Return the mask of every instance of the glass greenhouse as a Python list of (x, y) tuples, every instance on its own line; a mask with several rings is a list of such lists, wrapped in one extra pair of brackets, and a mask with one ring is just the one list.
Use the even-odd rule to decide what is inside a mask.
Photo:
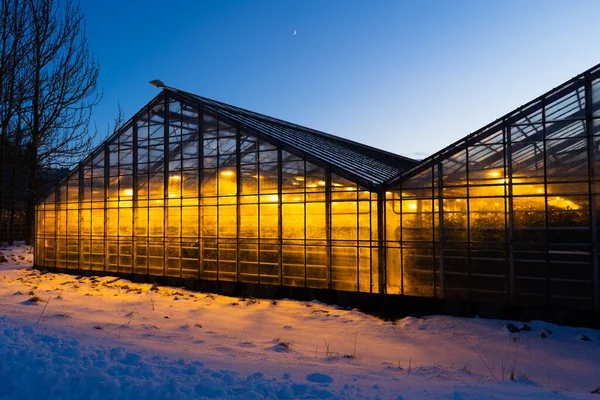
[(35, 263), (38, 267), (76, 273), (117, 274), (149, 278), (166, 277), (182, 280), (223, 282), (504, 303), (549, 306), (562, 309), (600, 310), (598, 260), (598, 220), (600, 184), (596, 184), (596, 170), (600, 170), (600, 67), (595, 67), (422, 161), (415, 160), (168, 87), (74, 169), (38, 206)]

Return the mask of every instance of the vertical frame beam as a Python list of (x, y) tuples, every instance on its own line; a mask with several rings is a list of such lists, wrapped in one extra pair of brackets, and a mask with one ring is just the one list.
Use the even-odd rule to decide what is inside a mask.
[(514, 228), (514, 213), (513, 190), (512, 152), (512, 140), (510, 125), (506, 119), (504, 128), (505, 142), (505, 153), (506, 177), (508, 183), (505, 187), (508, 191), (507, 195), (508, 197), (507, 223), (508, 237), (507, 241), (508, 261), (508, 284), (509, 298), (511, 302), (515, 302), (516, 297), (515, 274), (515, 257)]
[[(135, 119), (132, 124), (132, 172), (133, 170), (132, 187), (133, 191), (132, 196), (132, 272), (136, 274), (138, 245), (136, 231), (138, 223), (138, 165), (138, 128)], [(148, 256), (146, 255), (146, 273), (148, 276)], [(148, 124), (149, 126), (150, 113), (148, 108), (147, 111)], [(146, 254), (148, 253), (148, 241), (146, 241)], [(148, 203), (146, 200), (146, 207), (148, 208)]]
[[(432, 252), (432, 278), (433, 285), (432, 289), (434, 299), (436, 296), (436, 269), (437, 265), (436, 248), (436, 234), (435, 236), (436, 228), (436, 219), (435, 205), (436, 201), (435, 190), (435, 180), (436, 164), (432, 162), (431, 171), (431, 202), (432, 200), (431, 208), (432, 216), (431, 214), (432, 232), (431, 246)], [(439, 212), (439, 204), (438, 206), (438, 214)], [(439, 196), (437, 200), (439, 203)], [(439, 229), (438, 232), (439, 235)]]
[(110, 180), (110, 174), (109, 151), (108, 140), (103, 143), (104, 161), (104, 226), (104, 233), (103, 237), (104, 243), (103, 242), (104, 250), (104, 271), (107, 271), (109, 258), (107, 229), (110, 222), (108, 216), (108, 199)]
[(164, 161), (163, 182), (163, 220), (164, 218), (163, 227), (163, 252), (164, 250), (163, 259), (163, 276), (166, 276), (168, 257), (167, 229), (168, 225), (169, 210), (168, 206), (169, 200), (168, 192), (169, 186), (169, 173), (170, 151), (169, 146), (170, 114), (170, 98), (166, 90), (163, 90), (164, 96), (164, 103), (165, 115), (163, 120), (164, 148), (164, 156), (163, 163)]
[(332, 230), (331, 216), (332, 212), (331, 179), (331, 174), (329, 170), (325, 170), (325, 189), (326, 211), (326, 270), (327, 288), (331, 290), (332, 288), (332, 261)]
[(546, 299), (547, 305), (551, 304), (552, 293), (551, 286), (551, 277), (549, 249), (550, 248), (548, 235), (549, 231), (548, 215), (548, 158), (546, 150), (546, 110), (547, 102), (546, 97), (543, 97), (541, 101), (542, 113), (542, 144), (543, 166), (544, 203), (545, 209), (544, 213), (545, 221), (545, 249), (544, 254), (546, 274)]
[(466, 187), (466, 193), (467, 233), (467, 260), (468, 282), (468, 300), (472, 300), (472, 278), (471, 255), (471, 211), (470, 213), (471, 205), (470, 181), (469, 150), (469, 145), (468, 140), (465, 145), (465, 165)]
[(278, 284), (281, 286), (283, 283), (283, 256), (282, 252), (283, 248), (282, 244), (283, 240), (282, 223), (282, 178), (282, 150), (281, 146), (277, 146), (277, 175), (278, 183), (277, 181), (278, 215), (278, 225), (277, 229), (278, 245)]
[[(386, 225), (385, 222), (385, 212), (387, 199), (385, 198), (386, 194), (385, 190), (377, 194), (377, 219), (378, 241), (378, 268), (379, 290), (381, 294), (387, 294), (387, 278), (386, 274), (387, 262), (387, 258), (385, 230)], [(401, 268), (400, 264), (398, 267)]]
[(198, 192), (198, 230), (197, 234), (198, 238), (198, 265), (197, 278), (200, 279), (202, 278), (201, 272), (203, 267), (203, 251), (204, 245), (202, 232), (203, 224), (203, 198), (202, 187), (204, 175), (203, 160), (204, 162), (204, 127), (203, 123), (204, 119), (204, 108), (201, 103), (198, 110), (198, 161), (197, 165), (198, 173), (198, 180), (197, 184)]
[[(77, 269), (81, 271), (81, 259), (83, 255), (82, 230), (82, 226), (81, 221), (83, 203), (85, 194), (84, 179), (83, 163), (79, 162), (77, 167), (78, 169), (78, 185), (77, 192), (78, 190), (77, 213), (77, 246), (79, 250), (80, 254), (78, 256), (77, 265)], [(91, 204), (90, 206), (90, 217), (91, 215)], [(91, 233), (89, 239), (91, 244)], [(68, 254), (67, 256), (67, 263), (68, 261)], [(91, 220), (90, 223), (91, 226)]]
[(594, 122), (593, 115), (592, 79), (589, 75), (585, 75), (585, 116), (588, 158), (588, 185), (589, 207), (589, 226), (591, 238), (590, 248), (592, 271), (593, 297), (593, 308), (597, 310), (600, 309), (600, 275), (598, 261), (598, 243), (596, 199), (596, 194), (595, 147), (593, 132), (593, 126)]
[[(240, 213), (241, 209), (240, 204), (240, 190), (242, 181), (241, 172), (241, 167), (240, 163), (241, 161), (240, 148), (241, 150), (240, 141), (240, 131), (239, 122), (236, 125), (236, 152), (235, 156), (236, 162), (235, 168), (236, 192), (235, 196), (236, 200), (236, 272), (236, 282), (240, 282), (240, 262), (242, 251), (241, 252), (240, 233), (240, 226), (241, 218)], [(260, 279), (260, 274), (257, 278)]]
[(437, 175), (438, 193), (438, 222), (439, 226), (438, 231), (439, 238), (438, 236), (439, 259), (438, 266), (440, 278), (440, 290), (439, 297), (444, 299), (444, 284), (445, 280), (444, 273), (444, 222), (443, 187), (443, 164), (441, 161), (437, 163), (437, 169), (438, 177)]

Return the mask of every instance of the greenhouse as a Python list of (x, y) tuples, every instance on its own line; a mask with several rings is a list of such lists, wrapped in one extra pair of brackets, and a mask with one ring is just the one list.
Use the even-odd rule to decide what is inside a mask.
[(35, 261), (36, 267), (80, 274), (114, 274), (147, 279), (170, 278), (180, 282), (207, 282), (358, 293), (496, 303), (541, 306), (572, 310), (599, 310), (598, 221), (600, 186), (596, 184), (595, 172), (600, 166), (600, 67), (595, 67), (426, 159), (418, 161), (176, 89), (167, 87), (77, 167), (37, 206)]

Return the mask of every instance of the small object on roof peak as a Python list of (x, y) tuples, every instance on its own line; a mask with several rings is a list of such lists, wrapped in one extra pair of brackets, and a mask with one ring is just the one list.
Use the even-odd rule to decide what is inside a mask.
[(160, 80), (156, 79), (149, 82), (149, 83), (154, 86), (159, 88), (163, 88), (167, 86)]

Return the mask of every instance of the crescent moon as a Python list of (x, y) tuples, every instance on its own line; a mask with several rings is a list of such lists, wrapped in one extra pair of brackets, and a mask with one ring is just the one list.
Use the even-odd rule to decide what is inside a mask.
[(293, 35), (295, 36), (297, 32), (295, 31), (297, 30), (294, 30)]

